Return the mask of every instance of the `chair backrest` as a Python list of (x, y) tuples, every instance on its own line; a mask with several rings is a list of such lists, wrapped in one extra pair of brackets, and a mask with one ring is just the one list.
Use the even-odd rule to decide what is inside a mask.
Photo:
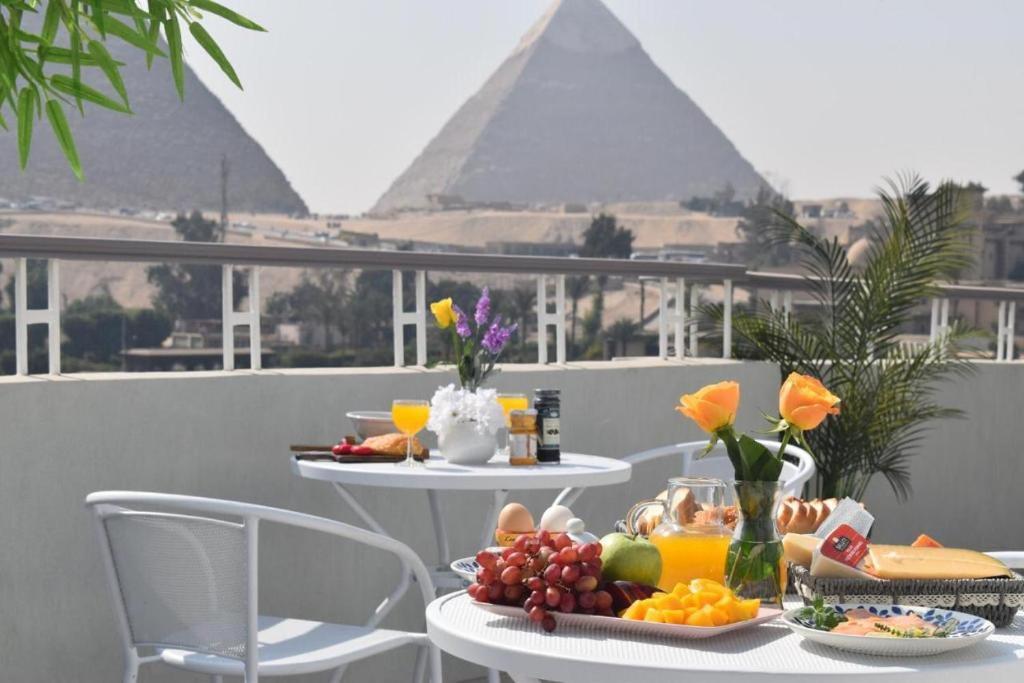
[[(93, 510), (127, 659), (139, 662), (136, 645), (165, 645), (244, 660), (245, 683), (258, 682), (258, 530), (262, 521), (325, 533), (386, 551), (397, 557), (403, 567), (399, 585), (375, 611), (367, 626), (373, 627), (388, 614), (414, 579), (426, 605), (436, 596), (430, 571), (411, 548), (387, 536), (337, 521), (289, 510), (242, 502), (160, 493), (128, 491), (106, 491), (89, 494), (85, 505)], [(440, 652), (431, 645), (432, 680), (441, 681)]]
[[(734, 473), (724, 445), (720, 441), (705, 457), (699, 457), (707, 445), (706, 441), (675, 444), (630, 455), (624, 458), (634, 464), (662, 458), (680, 458), (680, 474), (684, 476), (699, 476), (716, 477), (728, 482), (734, 479)], [(804, 450), (789, 443), (784, 453), (784, 461), (780, 479), (783, 484), (783, 495), (800, 496), (804, 485), (813, 477), (816, 470), (812, 457)], [(757, 440), (774, 453), (778, 453), (781, 442), (770, 440)]]
[(244, 661), (246, 682), (257, 680), (257, 545), (259, 516), (247, 511), (259, 506), (182, 496), (137, 492), (104, 492), (91, 494), (85, 503), (94, 511), (101, 547), (127, 655), (135, 658), (138, 646), (172, 647)]
[(108, 542), (114, 572), (133, 646), (169, 646), (244, 660), (246, 655), (247, 629), (246, 625), (247, 603), (246, 539), (243, 525), (210, 518), (176, 514), (120, 510), (102, 516), (101, 525)]

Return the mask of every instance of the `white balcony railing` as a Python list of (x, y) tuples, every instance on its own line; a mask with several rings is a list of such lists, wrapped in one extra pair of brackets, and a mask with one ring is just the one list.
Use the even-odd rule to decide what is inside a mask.
[[(393, 313), (394, 365), (405, 366), (404, 327), (415, 327), (415, 364), (424, 365), (427, 360), (426, 272), (505, 273), (537, 277), (536, 317), (538, 334), (538, 364), (549, 363), (548, 330), (554, 329), (555, 363), (566, 362), (565, 307), (565, 276), (570, 275), (599, 275), (657, 279), (659, 286), (659, 357), (697, 357), (699, 335), (697, 309), (703, 288), (721, 285), (724, 312), (722, 330), (722, 358), (729, 358), (732, 342), (732, 313), (734, 286), (769, 293), (768, 305), (789, 315), (793, 309), (793, 292), (807, 288), (801, 276), (747, 271), (742, 265), (605, 259), (511, 256), (297, 247), (277, 247), (171, 241), (118, 240), (71, 237), (0, 235), (0, 256), (15, 258), (16, 373), (28, 374), (28, 326), (42, 324), (49, 327), (49, 373), (61, 373), (59, 267), (61, 260), (204, 263), (222, 267), (223, 369), (235, 368), (234, 327), (248, 326), (252, 369), (261, 369), (259, 267), (350, 268), (393, 271)], [(932, 301), (930, 338), (937, 339), (948, 326), (951, 299), (987, 300), (998, 304), (995, 360), (1014, 361), (1014, 328), (1017, 304), (1024, 300), (1024, 289), (953, 285), (942, 285), (943, 297)], [(47, 259), (47, 308), (28, 309), (26, 260)], [(248, 267), (248, 310), (239, 313), (233, 309), (233, 269)], [(414, 273), (415, 302), (409, 311), (403, 298), (403, 273)]]

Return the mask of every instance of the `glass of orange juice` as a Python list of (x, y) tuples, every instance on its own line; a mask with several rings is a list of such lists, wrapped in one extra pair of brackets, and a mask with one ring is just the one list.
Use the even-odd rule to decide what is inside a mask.
[(520, 393), (498, 393), (497, 400), (504, 412), (506, 430), (505, 433), (505, 444), (500, 453), (508, 456), (509, 442), (510, 412), (514, 410), (525, 410), (529, 409), (529, 401), (527, 395)]
[(658, 587), (669, 592), (679, 583), (687, 583), (696, 578), (710, 579), (720, 583), (725, 583), (726, 561), (732, 534), (724, 524), (724, 503), (726, 487), (722, 480), (708, 478), (680, 477), (669, 480), (665, 498), (637, 503), (627, 516), (627, 524), (635, 530), (639, 517), (651, 506), (662, 506), (661, 522), (650, 532), (649, 539), (659, 550), (662, 560), (662, 571)]
[(417, 465), (413, 456), (412, 447), (413, 437), (425, 427), (429, 418), (430, 409), (429, 402), (422, 400), (393, 400), (391, 411), (392, 420), (398, 430), (407, 437), (407, 448), (406, 459), (396, 464), (407, 466), (413, 466)]

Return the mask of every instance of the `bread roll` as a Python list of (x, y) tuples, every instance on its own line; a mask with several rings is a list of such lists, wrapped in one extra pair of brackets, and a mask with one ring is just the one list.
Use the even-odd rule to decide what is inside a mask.
[[(372, 448), (376, 454), (390, 455), (406, 455), (407, 451), (407, 442), (409, 437), (399, 433), (393, 433), (366, 438), (361, 445)], [(414, 454), (419, 457), (427, 457), (428, 451), (414, 435), (412, 438), (412, 450)]]

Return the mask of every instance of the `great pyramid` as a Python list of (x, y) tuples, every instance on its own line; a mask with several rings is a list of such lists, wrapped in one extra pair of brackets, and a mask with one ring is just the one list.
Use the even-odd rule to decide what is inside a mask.
[(376, 213), (428, 206), (428, 194), (453, 195), (472, 202), (539, 203), (684, 200), (694, 196), (708, 196), (731, 182), (739, 197), (751, 197), (765, 181), (709, 118), (649, 57), (639, 42), (600, 0), (557, 0), (489, 79), (455, 114), (373, 208)]
[[(78, 182), (72, 174), (45, 120), (36, 123), (30, 162), (24, 174), (18, 169), (16, 133), (0, 131), (0, 197), (18, 201), (40, 195), (96, 208), (132, 207), (167, 210), (218, 209), (220, 205), (220, 168), (222, 155), (226, 155), (230, 165), (228, 198), (230, 211), (307, 213), (307, 206), (272, 159), (188, 67), (185, 71), (185, 102), (178, 101), (167, 60), (157, 58), (148, 71), (142, 52), (112, 37), (107, 45), (114, 58), (126, 64), (121, 68), (134, 115), (126, 116), (87, 104), (84, 119), (71, 107), (65, 108), (84, 168), (85, 182)], [(97, 87), (106, 86), (102, 75), (85, 79)]]

